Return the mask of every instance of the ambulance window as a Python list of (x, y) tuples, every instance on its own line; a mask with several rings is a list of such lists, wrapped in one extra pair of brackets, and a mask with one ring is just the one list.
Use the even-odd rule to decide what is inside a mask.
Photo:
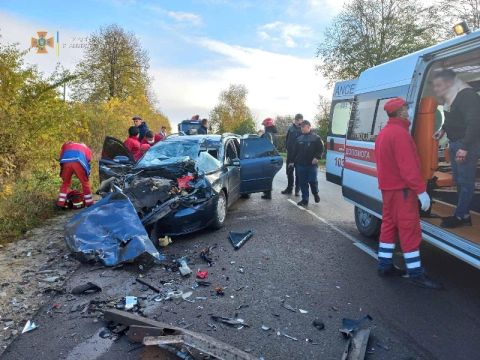
[(376, 137), (380, 131), (386, 124), (388, 120), (388, 116), (384, 110), (384, 105), (392, 98), (385, 98), (387, 99), (382, 99), (377, 102), (377, 106), (375, 119), (372, 130), (372, 134)]
[(343, 136), (346, 134), (350, 118), (352, 105), (350, 101), (343, 101), (335, 104), (333, 110), (332, 114), (331, 127), (331, 135)]
[(372, 125), (374, 118), (376, 107), (376, 99), (362, 99), (362, 96), (360, 96), (355, 100), (352, 112), (352, 120), (350, 123), (349, 135), (349, 139), (361, 141), (374, 141), (371, 135), (372, 129)]

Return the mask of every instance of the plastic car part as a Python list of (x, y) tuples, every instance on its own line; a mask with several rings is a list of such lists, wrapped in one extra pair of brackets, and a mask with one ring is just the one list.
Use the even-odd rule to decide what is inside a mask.
[(65, 241), (68, 247), (80, 261), (98, 260), (107, 266), (114, 266), (124, 262), (132, 261), (145, 254), (150, 259), (161, 261), (163, 258), (150, 240), (147, 233), (134, 208), (127, 196), (120, 192), (115, 192), (109, 194), (94, 205), (75, 215), (65, 226)]
[(249, 230), (245, 232), (229, 232), (229, 238), (233, 246), (236, 250), (240, 248), (247, 241), (253, 236), (253, 230)]

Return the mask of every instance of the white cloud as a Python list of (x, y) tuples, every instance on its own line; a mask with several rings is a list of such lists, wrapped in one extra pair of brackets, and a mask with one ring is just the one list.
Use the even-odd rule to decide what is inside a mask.
[(261, 26), (257, 29), (258, 34), (262, 40), (269, 41), (275, 44), (281, 44), (289, 48), (294, 48), (298, 46), (300, 41), (307, 42), (313, 38), (313, 31), (309, 26), (290, 23), (285, 23), (277, 20), (276, 22), (268, 23)]
[(249, 91), (247, 102), (257, 118), (258, 125), (264, 117), (302, 112), (306, 118), (312, 119), (316, 112), (316, 106), (319, 94), (327, 94), (328, 90), (324, 79), (315, 72), (313, 59), (307, 59), (250, 48), (236, 46), (205, 38), (200, 38), (193, 41), (202, 47), (222, 56), (223, 60), (210, 70), (200, 69), (163, 68), (153, 69), (154, 80), (153, 86), (165, 113), (169, 115), (173, 124), (187, 118), (195, 113), (199, 113), (203, 116), (208, 116), (208, 112), (216, 105), (219, 93), (233, 83), (244, 84)]
[(193, 13), (185, 12), (169, 11), (168, 10), (167, 15), (173, 19), (178, 22), (186, 22), (195, 25), (200, 25), (202, 24), (202, 20), (201, 16), (198, 15)]

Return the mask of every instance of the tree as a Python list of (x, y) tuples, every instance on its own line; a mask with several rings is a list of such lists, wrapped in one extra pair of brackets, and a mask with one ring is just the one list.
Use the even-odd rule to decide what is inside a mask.
[(318, 70), (332, 83), (338, 80), (355, 78), (364, 70), (371, 67), (416, 51), (434, 44), (439, 40), (438, 26), (439, 14), (437, 6), (427, 6), (414, 0), (353, 0), (344, 4), (343, 10), (334, 18), (333, 22), (325, 31), (324, 41), (317, 47), (317, 56), (322, 60), (322, 64), (318, 66)]
[(275, 121), (275, 123), (277, 130), (279, 134), (286, 134), (288, 129), (293, 122), (294, 122), (294, 116), (290, 115), (282, 115), (284, 116), (277, 115)]
[(466, 21), (472, 31), (475, 30), (480, 29), (480, 0), (444, 0), (439, 4), (439, 9), (442, 15), (444, 22), (442, 27), (445, 31), (445, 37), (453, 37), (454, 35), (452, 28), (455, 24), (461, 21)]
[(244, 85), (238, 84), (231, 84), (228, 89), (221, 92), (219, 98), (219, 104), (214, 107), (210, 114), (210, 123), (215, 132), (223, 133), (226, 132), (232, 132), (240, 134), (255, 133), (255, 123), (251, 111), (246, 104), (246, 100), (248, 91)]
[(117, 25), (110, 25), (91, 35), (83, 58), (76, 67), (77, 78), (74, 84), (72, 97), (77, 100), (93, 102), (105, 101), (115, 97), (123, 100), (132, 95), (142, 94), (144, 95), (148, 93), (149, 78), (147, 73), (149, 66), (149, 60), (146, 51), (142, 49), (138, 40), (133, 33), (129, 33)]
[(319, 94), (319, 102), (317, 106), (318, 113), (315, 116), (315, 124), (317, 133), (321, 137), (323, 142), (326, 143), (329, 125), (331, 108), (331, 102), (325, 97)]

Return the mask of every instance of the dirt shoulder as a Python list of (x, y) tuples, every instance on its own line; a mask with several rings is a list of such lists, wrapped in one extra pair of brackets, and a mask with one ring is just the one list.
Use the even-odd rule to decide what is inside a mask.
[(0, 355), (17, 335), (21, 333), (25, 323), (35, 315), (39, 308), (49, 301), (55, 294), (64, 292), (63, 286), (66, 279), (76, 270), (79, 265), (77, 261), (71, 258), (63, 240), (63, 226), (74, 213), (68, 213), (46, 221), (42, 227), (30, 230), (21, 240), (0, 247), (0, 320), (2, 327), (0, 334)]

